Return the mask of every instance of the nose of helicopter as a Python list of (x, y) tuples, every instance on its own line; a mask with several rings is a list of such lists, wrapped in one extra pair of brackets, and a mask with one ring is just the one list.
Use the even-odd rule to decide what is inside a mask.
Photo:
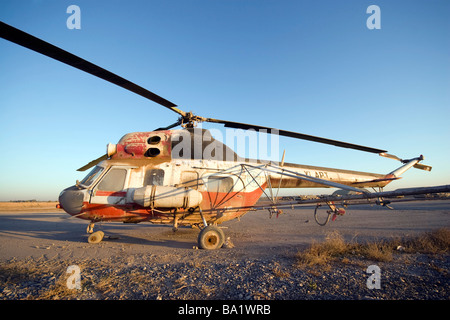
[(62, 208), (68, 213), (72, 215), (79, 214), (82, 210), (84, 195), (85, 190), (81, 190), (75, 186), (70, 187), (65, 189), (60, 193), (59, 198), (59, 203)]

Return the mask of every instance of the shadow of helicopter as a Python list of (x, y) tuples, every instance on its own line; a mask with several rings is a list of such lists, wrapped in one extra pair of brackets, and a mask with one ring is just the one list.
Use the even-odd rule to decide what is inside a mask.
[[(145, 224), (145, 230), (128, 229), (134, 235), (132, 235), (122, 226), (117, 224), (115, 225), (109, 223), (102, 226), (97, 229), (105, 232), (105, 236), (101, 242), (114, 243), (125, 245), (139, 245), (157, 247), (164, 247), (178, 249), (191, 249), (197, 244), (196, 239), (199, 231), (188, 227), (179, 227), (178, 231), (174, 232), (170, 226), (166, 225), (157, 225)], [(82, 238), (87, 240), (88, 235), (87, 234)]]

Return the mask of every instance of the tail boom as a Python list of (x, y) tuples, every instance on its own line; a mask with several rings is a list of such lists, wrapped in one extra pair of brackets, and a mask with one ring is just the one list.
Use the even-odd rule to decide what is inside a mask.
[(407, 160), (403, 160), (395, 156), (384, 154), (379, 155), (399, 160), (404, 164), (402, 166), (387, 174), (380, 174), (363, 172), (310, 166), (287, 163), (277, 169), (278, 174), (270, 174), (270, 182), (272, 186), (277, 186), (280, 188), (314, 188), (333, 187), (348, 186), (357, 188), (378, 187), (384, 187), (391, 182), (400, 179), (400, 176), (412, 167), (430, 172), (432, 167), (418, 163), (425, 158), (422, 156)]

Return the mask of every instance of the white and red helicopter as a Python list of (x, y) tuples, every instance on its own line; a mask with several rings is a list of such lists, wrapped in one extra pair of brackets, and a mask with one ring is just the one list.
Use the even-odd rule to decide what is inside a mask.
[[(104, 221), (117, 221), (128, 223), (148, 222), (173, 225), (174, 229), (186, 225), (199, 227), (198, 246), (205, 249), (216, 249), (221, 247), (225, 239), (222, 229), (217, 226), (223, 222), (241, 217), (250, 210), (268, 209), (271, 214), (280, 213), (283, 206), (306, 203), (325, 203), (330, 207), (325, 224), (331, 215), (340, 215), (344, 213), (344, 209), (338, 209), (332, 200), (376, 199), (378, 204), (388, 204), (381, 198), (392, 194), (384, 192), (369, 192), (362, 188), (371, 187), (381, 189), (412, 167), (429, 171), (432, 167), (421, 164), (423, 156), (408, 160), (404, 160), (389, 154), (384, 150), (293, 132), (261, 126), (203, 117), (182, 111), (173, 103), (123, 78), (66, 51), (0, 21), (0, 37), (91, 74), (133, 92), (165, 107), (179, 115), (177, 122), (166, 127), (147, 132), (135, 132), (124, 135), (117, 144), (108, 144), (106, 154), (79, 169), (83, 171), (92, 168), (85, 178), (59, 193), (59, 206), (71, 215), (88, 221), (89, 243), (100, 242), (105, 234), (101, 231), (93, 232), (94, 223)], [(254, 159), (244, 159), (223, 143), (213, 138), (208, 130), (197, 128), (196, 124), (202, 122), (222, 124), (228, 128), (263, 131), (274, 134), (373, 153), (401, 161), (403, 166), (386, 174), (379, 174), (286, 163), (282, 160), (277, 163)], [(276, 188), (310, 188), (325, 187), (339, 188), (354, 193), (347, 197), (318, 199), (285, 203), (279, 203), (272, 190)], [(256, 204), (263, 194), (270, 195), (271, 203), (266, 206)], [(179, 125), (182, 129), (170, 130)]]

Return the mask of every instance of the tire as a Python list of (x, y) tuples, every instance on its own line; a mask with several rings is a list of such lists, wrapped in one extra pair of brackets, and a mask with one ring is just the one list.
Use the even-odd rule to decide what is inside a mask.
[(93, 233), (88, 237), (88, 242), (92, 244), (99, 243), (101, 242), (104, 236), (104, 232), (102, 231), (98, 231)]
[(217, 226), (209, 225), (201, 230), (198, 237), (198, 244), (199, 248), (209, 250), (213, 250), (221, 248), (225, 240), (225, 236), (223, 231), (219, 228)]

